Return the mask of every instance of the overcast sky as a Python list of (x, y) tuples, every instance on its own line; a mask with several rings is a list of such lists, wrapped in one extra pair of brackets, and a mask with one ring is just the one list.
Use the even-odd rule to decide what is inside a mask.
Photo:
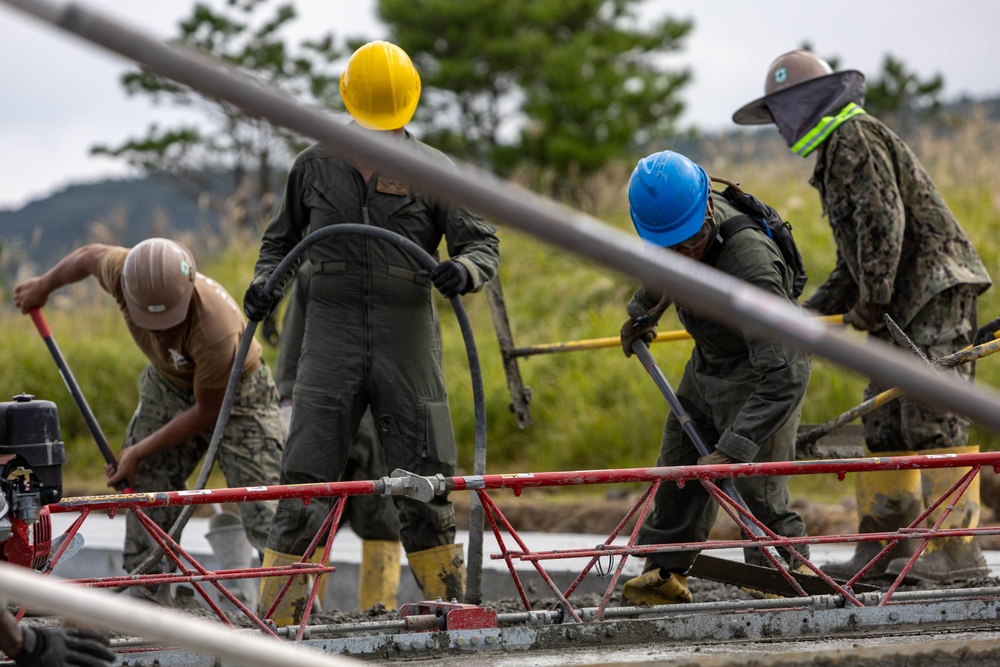
[[(648, 0), (640, 5), (646, 16), (692, 18), (695, 26), (681, 54), (671, 56), (668, 64), (691, 67), (695, 80), (682, 94), (687, 106), (681, 125), (712, 129), (729, 129), (733, 110), (760, 94), (768, 65), (775, 56), (809, 41), (820, 55), (840, 55), (842, 66), (875, 75), (888, 52), (921, 76), (944, 75), (947, 99), (964, 94), (980, 97), (1000, 95), (1000, 73), (996, 29), (1000, 22), (1000, 2), (973, 0), (840, 0), (834, 3), (803, 0)], [(154, 107), (144, 99), (125, 97), (118, 77), (131, 67), (124, 59), (0, 3), (0, 208), (15, 208), (72, 183), (128, 173), (116, 160), (88, 156), (89, 147), (97, 143), (116, 144), (129, 137), (141, 136), (151, 123), (170, 126), (179, 117), (168, 109)], [(319, 26), (332, 28), (336, 36), (385, 37), (374, 14), (375, 0), (293, 0), (300, 17), (289, 35), (294, 41), (323, 32)], [(104, 12), (161, 39), (175, 35), (177, 21), (190, 13), (194, 0), (90, 0), (78, 3)]]

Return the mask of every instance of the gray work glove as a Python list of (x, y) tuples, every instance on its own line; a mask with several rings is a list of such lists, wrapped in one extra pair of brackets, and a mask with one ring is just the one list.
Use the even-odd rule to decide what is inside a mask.
[(620, 332), (622, 347), (626, 357), (633, 356), (632, 343), (637, 339), (643, 340), (647, 345), (651, 344), (656, 337), (656, 325), (650, 321), (648, 316), (644, 315), (637, 318), (630, 318), (623, 323)]
[(90, 631), (73, 628), (47, 627), (34, 627), (22, 625), (23, 641), (21, 650), (13, 658), (16, 664), (22, 667), (101, 667), (116, 661), (116, 655), (108, 648), (109, 644), (107, 637)]
[(469, 289), (469, 272), (460, 262), (453, 260), (447, 260), (442, 262), (430, 273), (429, 277), (435, 286), (445, 298), (450, 299), (456, 296), (467, 293)]
[(885, 310), (885, 306), (880, 304), (875, 304), (860, 300), (848, 311), (845, 321), (858, 331), (875, 332), (882, 330), (885, 326), (884, 318)]
[(990, 342), (994, 339), (994, 335), (996, 331), (1000, 330), (1000, 317), (999, 317), (985, 324), (980, 327), (974, 337), (973, 344), (977, 346)]

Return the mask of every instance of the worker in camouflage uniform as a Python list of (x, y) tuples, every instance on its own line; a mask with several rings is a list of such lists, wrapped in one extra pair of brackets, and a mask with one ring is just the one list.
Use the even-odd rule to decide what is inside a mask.
[[(136, 492), (182, 490), (209, 447), (246, 323), (235, 300), (214, 280), (197, 272), (192, 252), (178, 242), (154, 237), (129, 248), (91, 244), (73, 251), (42, 276), (25, 281), (15, 288), (15, 302), (23, 312), (44, 306), (52, 291), (92, 275), (116, 301), (131, 336), (150, 362), (139, 378), (139, 403), (129, 424), (117, 467), (107, 466), (108, 485), (114, 487), (126, 480)], [(285, 435), (279, 411), (277, 389), (255, 340), (247, 355), (228, 422), (217, 451), (217, 461), (230, 487), (257, 487), (278, 484), (281, 446)], [(277, 503), (271, 500), (240, 503), (239, 509), (249, 543), (263, 553)], [(145, 529), (128, 513), (123, 557), (125, 570), (132, 571), (144, 561), (150, 547)], [(144, 512), (165, 530), (172, 526), (180, 512), (180, 507), (147, 508)], [(168, 605), (167, 587), (133, 587), (134, 593)]]
[[(362, 541), (362, 553), (358, 589), (358, 608), (365, 611), (380, 602), (387, 609), (396, 609), (400, 570), (399, 518), (394, 503), (388, 498), (380, 496), (349, 496), (342, 516)], [(283, 318), (279, 341), (279, 355), (275, 372), (280, 399), (280, 408), (286, 428), (290, 427), (295, 380), (305, 328), (305, 314), (308, 301), (308, 287), (312, 274), (312, 263), (305, 259), (299, 266)], [(345, 480), (361, 480), (378, 479), (388, 474), (370, 409), (364, 413), (358, 432), (349, 449)]]
[[(782, 347), (769, 339), (722, 325), (677, 303), (678, 317), (696, 342), (676, 394), (707, 445), (715, 450), (702, 459), (674, 413), (667, 416), (657, 466), (786, 461), (794, 458), (795, 439), (811, 367), (808, 353)], [(777, 247), (762, 228), (745, 228), (726, 238), (719, 232), (724, 223), (743, 214), (724, 197), (712, 191), (705, 170), (680, 154), (666, 150), (641, 159), (629, 180), (628, 191), (631, 218), (640, 237), (651, 245), (685, 255), (796, 304), (791, 293), (794, 275)], [(637, 543), (645, 545), (707, 541), (718, 507), (701, 484), (662, 484), (656, 492), (654, 509), (641, 528)], [(628, 605), (652, 605), (691, 602), (685, 575), (697, 552), (667, 552), (649, 554), (643, 574), (624, 583), (623, 600)], [(796, 538), (806, 535), (803, 521), (791, 507), (786, 477), (751, 477), (732, 480), (754, 516), (779, 535)], [(650, 343), (655, 336), (655, 324), (670, 301), (669, 296), (641, 285), (626, 308), (630, 316), (621, 329), (621, 343), (627, 357), (636, 338)], [(757, 565), (771, 564), (758, 549), (746, 549), (745, 561)], [(797, 550), (808, 558), (807, 546)]]
[[(244, 298), (244, 310), (251, 319), (262, 320), (281, 296), (264, 292), (264, 284), (283, 257), (309, 232), (344, 223), (365, 224), (396, 232), (435, 256), (444, 237), (449, 257), (428, 274), (415, 256), (396, 244), (362, 235), (339, 236), (313, 244), (305, 254), (313, 266), (300, 360), (296, 378), (291, 428), (282, 463), (282, 482), (288, 484), (342, 480), (350, 448), (366, 409), (371, 407), (388, 470), (399, 468), (421, 475), (454, 474), (456, 449), (443, 377), (439, 323), (431, 289), (434, 285), (447, 299), (479, 289), (495, 274), (499, 262), (498, 237), (481, 216), (428, 193), (383, 170), (315, 145), (298, 156), (291, 169), (282, 202), (264, 233), (253, 280)], [(383, 132), (403, 146), (443, 165), (453, 165), (446, 156), (414, 139), (404, 128), (415, 110), (420, 90), (419, 76), (403, 49), (385, 42), (370, 42), (351, 55), (341, 79), (341, 95), (358, 131)], [(446, 494), (427, 503), (394, 497), (401, 519), (400, 537), (411, 569), (426, 599), (463, 599), (465, 570), (462, 545), (455, 543), (455, 512)], [(298, 499), (280, 501), (265, 557), (267, 565), (299, 561), (331, 506), (315, 499), (305, 508)], [(309, 582), (298, 582), (271, 617), (279, 624), (301, 617)], [(278, 591), (261, 589), (259, 609)]]
[[(945, 356), (969, 345), (977, 327), (976, 299), (992, 284), (983, 263), (917, 157), (888, 127), (864, 111), (864, 75), (854, 70), (834, 72), (827, 63), (810, 52), (800, 50), (783, 54), (771, 64), (765, 84), (765, 95), (739, 109), (732, 117), (737, 124), (775, 124), (796, 155), (817, 155), (811, 184), (817, 188), (837, 246), (836, 268), (804, 305), (823, 314), (847, 313), (848, 324), (875, 339), (892, 342), (883, 317), (888, 314), (921, 351), (931, 359)], [(949, 411), (922, 404), (904, 396), (862, 417), (867, 450), (880, 456), (975, 452), (979, 447), (969, 446), (966, 420)], [(861, 532), (893, 531), (912, 523), (928, 503), (937, 499), (966, 470), (945, 468), (856, 475), (856, 486)], [(932, 541), (910, 572), (914, 578), (938, 581), (982, 576), (988, 571), (978, 545), (969, 537)], [(979, 524), (979, 480), (978, 476), (941, 527), (948, 528), (970, 527)], [(825, 571), (836, 577), (851, 577), (886, 545), (875, 542), (860, 542), (851, 560), (826, 566)], [(903, 541), (893, 551), (894, 561), (884, 558), (868, 574), (897, 574), (914, 551), (915, 542)], [(945, 371), (972, 382), (974, 368), (971, 364)], [(864, 392), (866, 400), (888, 389), (871, 382)]]

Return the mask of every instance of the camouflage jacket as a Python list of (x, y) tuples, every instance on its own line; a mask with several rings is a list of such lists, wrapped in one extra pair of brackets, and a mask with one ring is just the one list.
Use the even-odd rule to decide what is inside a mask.
[(821, 146), (810, 183), (817, 188), (837, 246), (837, 266), (826, 281), (804, 304), (827, 315), (847, 311), (858, 299), (886, 306), (888, 314), (903, 328), (932, 297), (952, 287), (965, 284), (976, 286), (981, 294), (992, 282), (977, 252), (914, 153), (883, 123), (869, 115), (859, 115), (839, 125)]

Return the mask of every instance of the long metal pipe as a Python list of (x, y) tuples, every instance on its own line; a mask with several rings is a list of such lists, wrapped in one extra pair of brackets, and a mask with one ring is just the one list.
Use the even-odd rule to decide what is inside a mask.
[(365, 664), (353, 659), (327, 654), (300, 644), (279, 641), (255, 634), (237, 633), (220, 623), (207, 623), (202, 619), (184, 615), (150, 604), (76, 586), (69, 586), (39, 575), (29, 569), (0, 561), (0, 589), (12, 600), (81, 624), (85, 627), (96, 627), (121, 634), (130, 633), (143, 637), (151, 637), (170, 645), (187, 647), (198, 653), (248, 667), (272, 667), (276, 665), (295, 665), (299, 667), (349, 667)]
[(715, 320), (804, 349), (871, 378), (885, 386), (897, 386), (918, 399), (952, 410), (1000, 433), (1000, 393), (937, 375), (894, 348), (873, 341), (863, 344), (804, 317), (798, 308), (782, 299), (677, 253), (650, 251), (638, 238), (467, 165), (460, 170), (430, 161), (392, 141), (336, 121), (327, 114), (295, 102), (286, 95), (203, 55), (164, 42), (77, 3), (48, 0), (0, 0), (10, 5), (142, 64), (151, 71), (193, 89), (208, 97), (225, 100), (253, 115), (313, 138), (350, 157), (389, 167), (417, 187), (476, 209), (492, 219), (531, 234), (559, 248), (577, 254), (666, 291), (682, 304)]
[[(1000, 471), (1000, 452), (981, 452), (975, 453), (794, 461), (665, 467), (657, 467), (475, 475), (448, 477), (415, 477), (431, 492), (510, 489), (518, 491), (528, 488), (606, 484), (666, 482), (682, 482), (711, 479), (797, 475), (832, 474), (842, 478), (849, 473), (923, 469), (991, 467)], [(367, 480), (245, 488), (205, 489), (197, 492), (181, 491), (70, 497), (48, 506), (50, 513), (98, 512), (122, 509), (215, 504), (294, 498), (306, 499), (347, 495), (407, 495), (410, 487), (402, 485), (393, 486), (394, 478), (385, 477), (379, 480)]]

